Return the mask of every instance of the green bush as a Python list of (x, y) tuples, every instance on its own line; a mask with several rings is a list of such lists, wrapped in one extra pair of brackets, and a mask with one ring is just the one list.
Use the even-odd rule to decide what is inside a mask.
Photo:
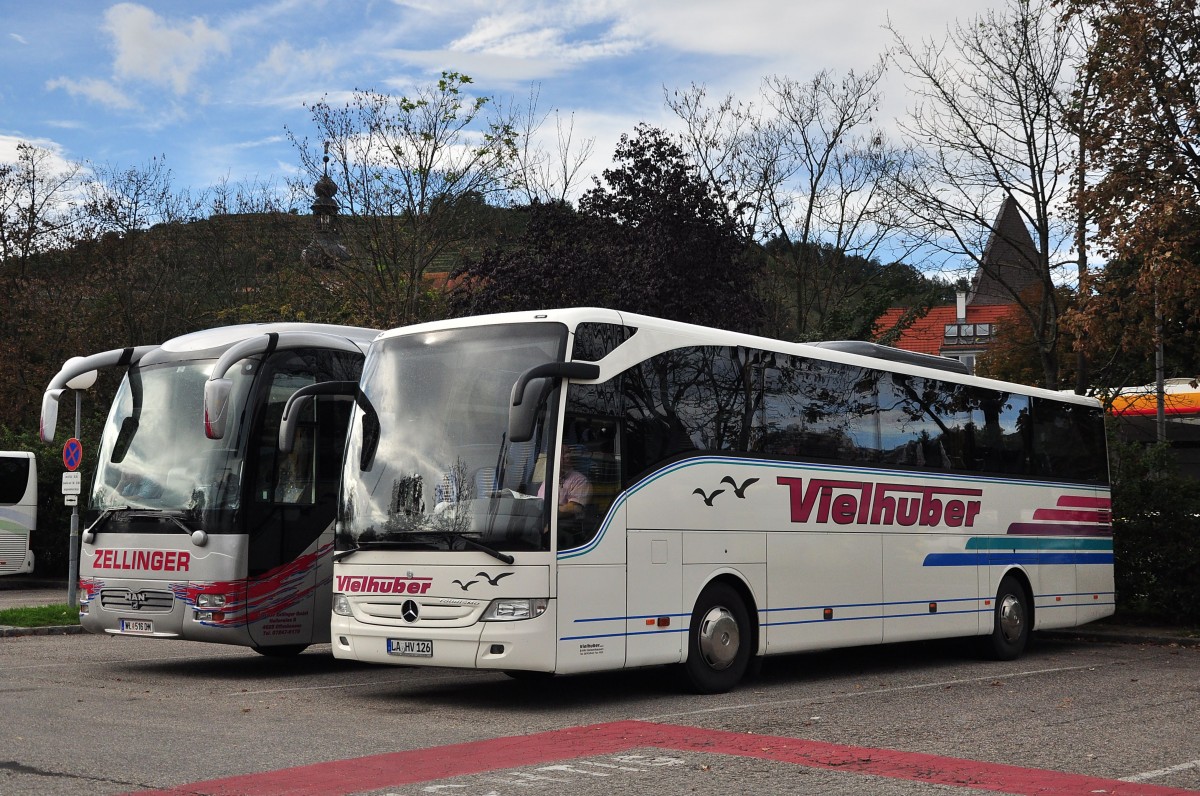
[(1178, 474), (1173, 454), (1166, 444), (1147, 446), (1113, 441), (1110, 449), (1113, 484), (1115, 570), (1118, 610), (1173, 622), (1200, 624), (1200, 501), (1200, 483)]

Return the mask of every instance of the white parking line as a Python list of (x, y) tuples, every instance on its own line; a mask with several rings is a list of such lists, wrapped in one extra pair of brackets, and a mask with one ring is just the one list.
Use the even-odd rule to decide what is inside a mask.
[(1171, 774), (1196, 768), (1200, 768), (1200, 760), (1194, 760), (1192, 761), (1165, 768), (1133, 775), (1126, 777), (1120, 778), (1120, 781), (1133, 783), (1144, 782), (1160, 778)]
[(842, 694), (829, 694), (804, 698), (746, 703), (655, 715), (641, 719), (645, 721), (655, 721), (690, 716), (756, 708), (809, 703), (823, 703), (835, 700), (934, 688), (977, 682), (1036, 676), (1046, 674), (1086, 670), (1115, 665), (1115, 663), (1105, 663), (1025, 671), (1005, 674), (992, 674), (978, 677), (932, 682)]

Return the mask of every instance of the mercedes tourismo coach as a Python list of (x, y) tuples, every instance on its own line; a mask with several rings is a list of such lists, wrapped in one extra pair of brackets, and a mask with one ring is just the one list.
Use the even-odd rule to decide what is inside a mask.
[(127, 367), (102, 434), (90, 500), (91, 522), (82, 535), (79, 592), (80, 622), (89, 632), (198, 640), (251, 646), (266, 655), (296, 654), (310, 644), (328, 641), (332, 539), (337, 485), (351, 404), (338, 398), (317, 398), (291, 419), (297, 442), (288, 456), (278, 453), (277, 437), (285, 400), (300, 388), (319, 382), (356, 382), (374, 330), (316, 324), (278, 323), (224, 327), (185, 335), (155, 346), (116, 350), (70, 361), (50, 384), (43, 402), (42, 438), (53, 439), (58, 396), (72, 377), (100, 367)]
[(732, 688), (752, 656), (937, 637), (976, 636), (991, 653), (1006, 660), (1022, 653), (1032, 629), (1075, 626), (1114, 612), (1113, 555), (1106, 448), (1100, 404), (1092, 399), (973, 377), (958, 362), (864, 343), (794, 344), (605, 310), (576, 309), (458, 319), (386, 332), (369, 349), (346, 450), (334, 558), (332, 648), (337, 657), (382, 663), (567, 673), (681, 662), (691, 685), (704, 693)]

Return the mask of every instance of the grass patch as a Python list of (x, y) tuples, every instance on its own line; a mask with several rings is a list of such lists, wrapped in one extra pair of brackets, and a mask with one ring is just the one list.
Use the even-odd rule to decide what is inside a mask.
[(36, 627), (74, 625), (79, 625), (78, 608), (72, 608), (66, 604), (44, 606), (11, 608), (0, 610), (0, 625), (20, 627)]

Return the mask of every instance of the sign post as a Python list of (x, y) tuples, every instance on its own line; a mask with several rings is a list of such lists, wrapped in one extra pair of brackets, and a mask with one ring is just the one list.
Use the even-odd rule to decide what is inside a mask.
[[(64, 445), (63, 456), (64, 465), (68, 472), (63, 473), (63, 495), (76, 495), (75, 503), (67, 503), (72, 506), (69, 547), (68, 604), (71, 608), (78, 608), (78, 592), (80, 541), (78, 496), (81, 492), (82, 476), (77, 470), (82, 461), (82, 447), (79, 441), (81, 422), (81, 393), (94, 385), (98, 373), (93, 370), (77, 375), (66, 383), (66, 387), (75, 391), (75, 421), (74, 436)], [(64, 366), (78, 359), (73, 357)]]
[(68, 604), (70, 608), (77, 608), (80, 546), (79, 510), (77, 497), (81, 493), (82, 475), (77, 469), (82, 460), (82, 446), (78, 439), (81, 423), (81, 391), (75, 390), (75, 435), (64, 444), (63, 459), (68, 471), (63, 473), (63, 494), (76, 496), (76, 500), (72, 505), (70, 527), (68, 589)]

